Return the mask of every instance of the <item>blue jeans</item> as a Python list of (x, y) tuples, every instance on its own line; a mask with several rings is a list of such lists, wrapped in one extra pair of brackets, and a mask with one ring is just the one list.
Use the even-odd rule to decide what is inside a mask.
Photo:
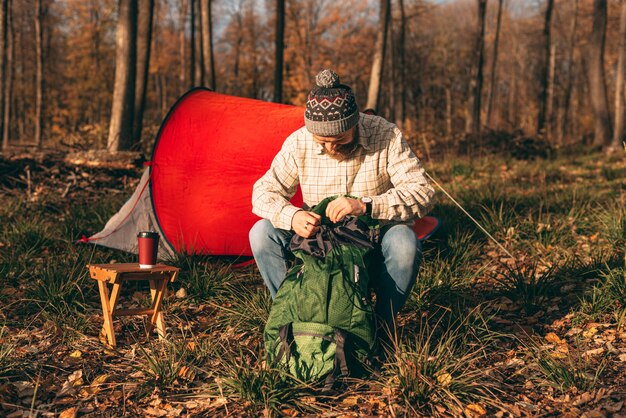
[[(422, 253), (421, 244), (412, 229), (405, 225), (389, 225), (381, 229), (381, 239), (380, 252), (383, 262), (376, 274), (372, 277), (371, 282), (376, 294), (376, 313), (388, 326), (392, 326), (395, 315), (404, 305), (416, 280), (421, 260)], [(288, 267), (288, 260), (294, 258), (288, 248), (293, 232), (274, 227), (269, 220), (264, 219), (257, 222), (250, 231), (249, 237), (254, 258), (265, 283), (273, 298), (285, 277)]]

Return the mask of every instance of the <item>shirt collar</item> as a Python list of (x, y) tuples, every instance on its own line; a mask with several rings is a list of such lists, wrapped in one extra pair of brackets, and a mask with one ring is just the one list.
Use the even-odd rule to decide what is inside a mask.
[[(364, 115), (360, 114), (358, 125), (358, 145), (361, 145), (365, 150), (370, 151), (370, 135), (365, 133), (366, 131), (363, 126), (363, 119)], [(314, 141), (311, 133), (307, 131), (310, 135), (310, 139), (314, 144), (316, 148), (316, 154), (320, 155), (324, 153), (325, 149), (323, 144), (319, 144)]]

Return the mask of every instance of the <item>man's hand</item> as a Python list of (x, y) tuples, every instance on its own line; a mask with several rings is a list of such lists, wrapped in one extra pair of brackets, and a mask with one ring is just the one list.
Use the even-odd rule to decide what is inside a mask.
[(329, 203), (326, 209), (326, 216), (334, 223), (338, 222), (348, 215), (359, 216), (365, 214), (365, 204), (361, 200), (344, 197), (339, 197)]
[(294, 214), (291, 226), (295, 233), (304, 238), (308, 238), (312, 236), (319, 231), (319, 225), (321, 222), (321, 216), (315, 213), (301, 210)]

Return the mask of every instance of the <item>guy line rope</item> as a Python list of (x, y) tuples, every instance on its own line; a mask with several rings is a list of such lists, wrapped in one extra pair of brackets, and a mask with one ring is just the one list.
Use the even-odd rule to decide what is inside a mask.
[(473, 217), (443, 188), (436, 180), (425, 171), (424, 171), (426, 175), (446, 196), (466, 215), (478, 226), (480, 230), (484, 233), (501, 249), (506, 253), (509, 257), (514, 258), (512, 254), (497, 240), (493, 236)]

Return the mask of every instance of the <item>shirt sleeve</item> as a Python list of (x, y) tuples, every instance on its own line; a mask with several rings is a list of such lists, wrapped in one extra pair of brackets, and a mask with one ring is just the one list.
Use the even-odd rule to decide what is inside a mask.
[(274, 227), (287, 230), (291, 230), (291, 222), (295, 213), (302, 209), (292, 205), (289, 201), (295, 193), (299, 183), (298, 170), (295, 157), (295, 138), (290, 136), (285, 142), (273, 161), (270, 168), (253, 186), (252, 201), (253, 213), (263, 218), (270, 220)]
[(387, 170), (393, 187), (382, 195), (372, 196), (372, 218), (400, 221), (407, 221), (425, 216), (433, 205), (433, 198), (435, 191), (425, 175), (425, 171), (420, 162), (411, 149), (399, 129), (396, 126), (393, 130), (393, 138), (390, 144), (388, 153)]

